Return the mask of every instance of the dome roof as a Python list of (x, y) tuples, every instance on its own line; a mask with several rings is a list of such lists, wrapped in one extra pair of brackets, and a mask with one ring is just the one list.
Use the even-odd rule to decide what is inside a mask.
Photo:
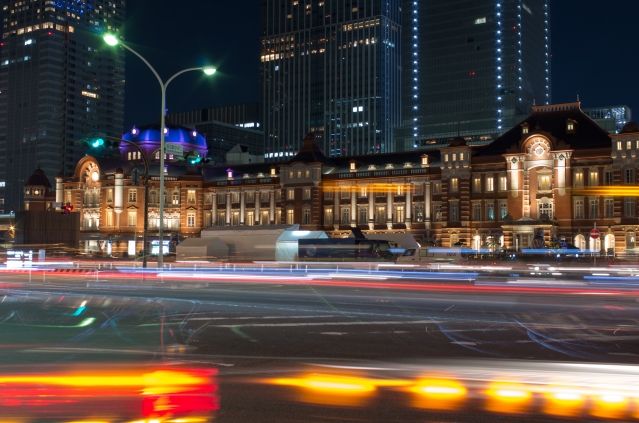
[(463, 147), (467, 146), (466, 140), (462, 137), (460, 136), (458, 136), (454, 138), (449, 145), (449, 147)]
[(25, 186), (43, 186), (47, 188), (51, 188), (52, 187), (45, 173), (42, 169), (38, 168), (34, 172), (29, 178)]
[[(190, 128), (165, 122), (165, 126), (168, 130), (165, 134), (165, 142), (181, 144), (187, 144), (203, 148), (207, 148), (206, 139), (195, 130)], [(136, 142), (140, 142), (151, 141), (160, 142), (160, 121), (156, 123), (133, 128), (128, 132), (123, 135), (122, 139), (127, 141)]]
[(632, 121), (625, 124), (620, 133), (632, 133), (639, 132), (639, 124), (637, 124), (637, 123)]

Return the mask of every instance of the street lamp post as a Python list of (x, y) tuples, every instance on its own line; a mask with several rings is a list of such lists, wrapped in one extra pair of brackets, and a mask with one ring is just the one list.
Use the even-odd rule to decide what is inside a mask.
[(205, 68), (203, 67), (187, 68), (176, 73), (165, 82), (161, 78), (151, 64), (138, 53), (134, 50), (122, 42), (115, 36), (111, 34), (104, 35), (105, 42), (112, 46), (121, 45), (139, 58), (146, 64), (156, 77), (161, 87), (161, 110), (160, 133), (160, 167), (159, 174), (160, 188), (159, 203), (159, 237), (158, 268), (163, 269), (163, 241), (164, 209), (164, 170), (165, 142), (165, 130), (166, 90), (169, 84), (173, 79), (182, 74), (189, 71), (201, 70), (207, 75), (211, 75), (215, 73), (217, 69), (210, 67)]

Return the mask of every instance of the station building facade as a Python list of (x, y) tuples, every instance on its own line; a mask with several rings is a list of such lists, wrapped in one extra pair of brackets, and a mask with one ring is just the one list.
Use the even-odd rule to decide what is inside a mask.
[[(463, 245), (476, 249), (489, 247), (519, 250), (530, 247), (536, 230), (543, 230), (546, 246), (562, 240), (583, 250), (614, 251), (618, 254), (634, 253), (639, 221), (637, 216), (639, 125), (628, 122), (619, 134), (609, 134), (582, 112), (578, 102), (534, 107), (529, 117), (487, 146), (469, 146), (466, 139), (457, 136), (448, 147), (425, 151), (346, 157), (326, 157), (311, 134), (304, 139), (302, 148), (288, 162), (193, 167), (168, 155), (165, 170), (165, 231), (181, 238), (198, 236), (203, 229), (213, 226), (265, 226), (277, 224), (300, 224), (302, 229), (323, 230), (333, 237), (349, 236), (351, 227), (358, 227), (365, 233), (411, 233), (421, 243), (445, 246)], [(145, 195), (143, 158), (123, 142), (118, 158), (102, 158), (88, 155), (78, 162), (73, 177), (58, 176), (54, 188), (25, 186), (25, 207), (46, 207), (45, 203), (56, 201), (73, 205), (76, 218), (81, 219), (81, 248), (113, 254), (142, 248), (144, 205), (147, 200), (149, 240), (156, 240), (159, 223), (159, 124), (138, 128), (138, 134), (126, 133), (123, 138), (140, 145), (150, 161), (148, 201)], [(205, 153), (206, 146), (191, 129), (170, 125), (166, 141), (183, 144), (184, 150)], [(596, 241), (588, 234), (596, 226), (602, 235)], [(135, 172), (142, 176), (140, 186), (133, 185)], [(110, 248), (106, 240), (116, 240)]]

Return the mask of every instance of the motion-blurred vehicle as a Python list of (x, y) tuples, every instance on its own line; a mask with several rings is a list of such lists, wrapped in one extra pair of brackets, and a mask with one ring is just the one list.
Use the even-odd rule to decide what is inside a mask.
[(435, 264), (462, 263), (468, 261), (469, 256), (475, 252), (473, 250), (461, 247), (417, 247), (415, 248), (408, 248), (402, 255), (397, 258), (396, 262), (399, 264)]

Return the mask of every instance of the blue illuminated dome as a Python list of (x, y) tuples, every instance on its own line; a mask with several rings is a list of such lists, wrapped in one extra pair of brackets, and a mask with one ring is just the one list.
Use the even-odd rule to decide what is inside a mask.
[[(185, 151), (193, 149), (207, 149), (206, 139), (195, 130), (182, 126), (172, 124), (167, 122), (165, 125), (166, 130), (165, 137), (165, 142), (175, 143), (183, 145)], [(145, 125), (138, 127), (134, 127), (128, 132), (123, 135), (122, 139), (133, 142), (160, 142), (160, 123), (158, 122), (153, 124)]]

